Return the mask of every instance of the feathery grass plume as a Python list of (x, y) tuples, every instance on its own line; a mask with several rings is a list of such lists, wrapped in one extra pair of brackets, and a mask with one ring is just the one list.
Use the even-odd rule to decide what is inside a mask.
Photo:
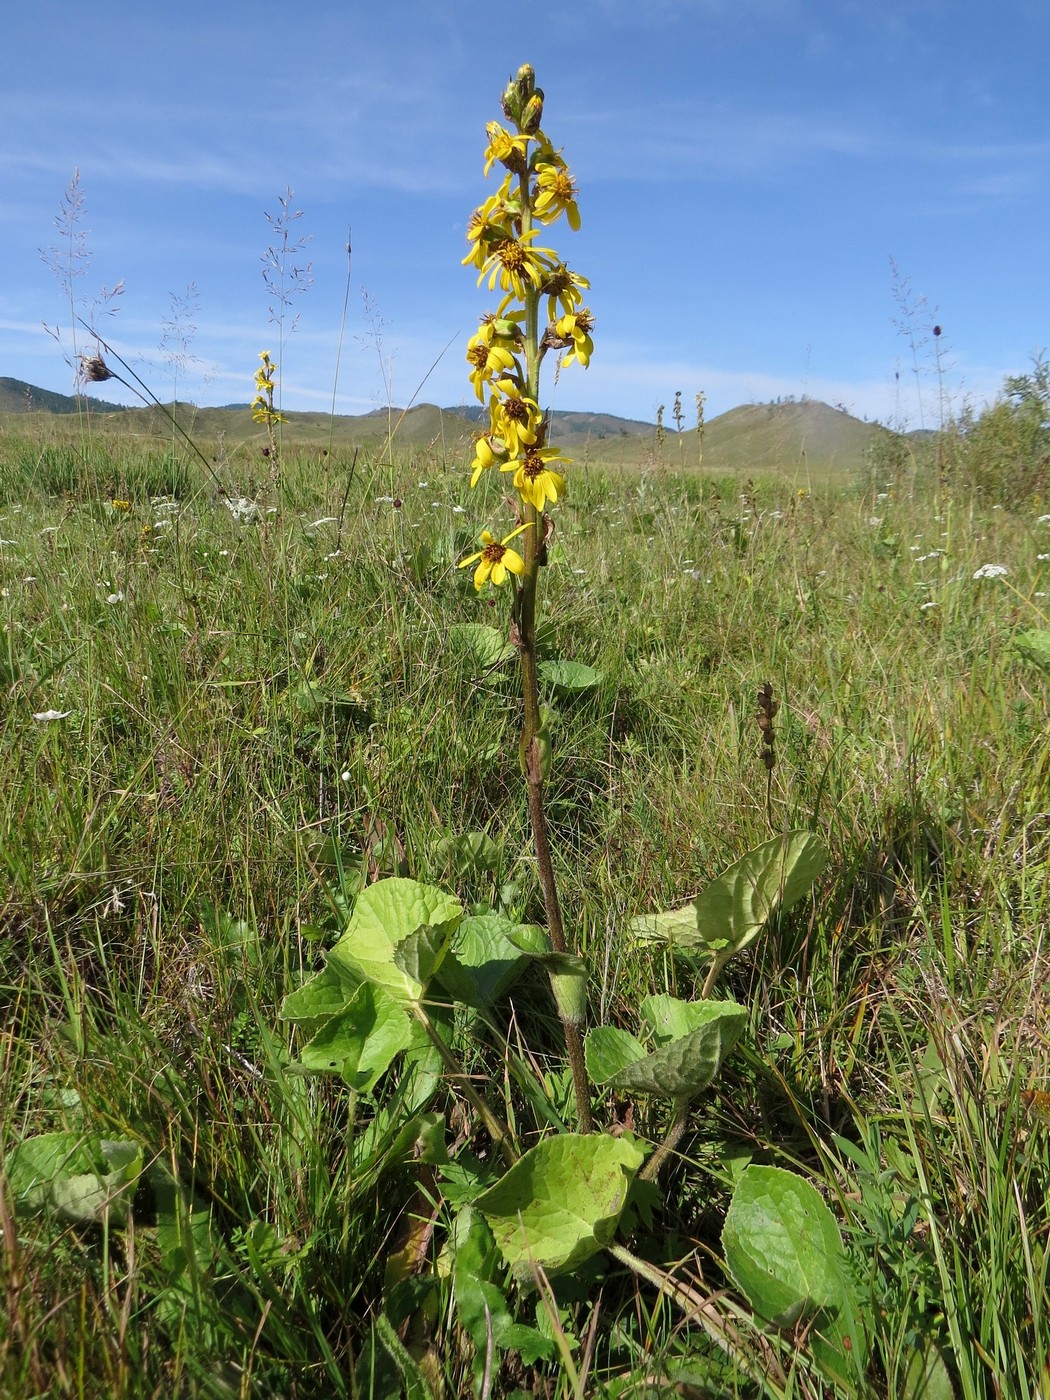
[[(312, 235), (295, 235), (295, 225), (303, 216), (303, 210), (293, 208), (294, 191), (289, 187), (278, 197), (278, 213), (263, 212), (274, 238), (261, 257), (264, 286), (271, 299), (268, 309), (269, 320), (277, 329), (277, 360), (273, 367), (277, 371), (276, 402), (279, 410), (283, 397), (283, 368), (286, 338), (298, 329), (300, 313), (291, 314), (296, 298), (305, 294), (313, 283), (312, 262), (302, 257), (311, 242)], [(278, 415), (267, 422), (270, 435), (271, 475), (276, 486), (280, 473), (280, 425), (287, 421)], [(273, 409), (273, 393), (269, 395), (271, 413)]]

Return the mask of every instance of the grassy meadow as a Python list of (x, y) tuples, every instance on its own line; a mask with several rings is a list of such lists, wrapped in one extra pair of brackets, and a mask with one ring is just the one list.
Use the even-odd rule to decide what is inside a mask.
[[(434, 442), (301, 449), (287, 428), (280, 484), (256, 449), (205, 449), (228, 498), (181, 447), (107, 432), (28, 432), (10, 415), (0, 434), (0, 1067), (0, 1161), (41, 1133), (142, 1149), (135, 1196), (124, 1213), (33, 1208), (0, 1176), (0, 1395), (14, 1397), (569, 1395), (1047, 1397), (1050, 1385), (1047, 1104), (1050, 894), (1050, 676), (1014, 643), (1050, 614), (1050, 500), (996, 490), (967, 470), (963, 438), (920, 459), (882, 445), (855, 470), (772, 470), (761, 456), (726, 473), (684, 462), (673, 439), (624, 463), (593, 447), (559, 510), (543, 584), (546, 654), (595, 668), (589, 690), (545, 689), (554, 759), (545, 799), (569, 941), (588, 961), (589, 1023), (626, 1027), (648, 993), (694, 994), (700, 970), (631, 934), (632, 919), (681, 904), (742, 855), (785, 830), (817, 833), (830, 857), (814, 889), (723, 973), (718, 993), (747, 1007), (748, 1027), (719, 1078), (697, 1103), (666, 1175), (621, 1231), (637, 1255), (688, 1287), (691, 1311), (605, 1255), (535, 1291), (496, 1280), (538, 1341), (499, 1350), (485, 1371), (457, 1313), (447, 1252), (452, 1186), (398, 1134), (398, 1073), (366, 1093), (296, 1070), (301, 1031), (278, 1015), (284, 998), (320, 968), (360, 887), (394, 873), (454, 891), (466, 907), (543, 921), (519, 761), (520, 685), (515, 667), (462, 623), (508, 628), (506, 590), (477, 593), (459, 564), (486, 522), (514, 522), (493, 474), (471, 493), (461, 447)], [(829, 1377), (803, 1326), (762, 1329), (726, 1272), (719, 1239), (735, 1177), (748, 1161), (787, 1166), (820, 1188), (871, 1300), (866, 1378), (848, 1391)], [(571, 1118), (570, 1089), (547, 985), (529, 972), (498, 1010), (501, 1035), (459, 1033), (470, 1073), (497, 1097), (523, 1144)], [(595, 1092), (597, 1126), (660, 1141), (668, 1113), (658, 1102)], [(436, 1074), (426, 1103), (449, 1138), (484, 1156), (485, 1134)], [(763, 767), (755, 693), (768, 680), (778, 701), (773, 770)], [(779, 1391), (755, 1377), (759, 1340), (777, 1356)]]

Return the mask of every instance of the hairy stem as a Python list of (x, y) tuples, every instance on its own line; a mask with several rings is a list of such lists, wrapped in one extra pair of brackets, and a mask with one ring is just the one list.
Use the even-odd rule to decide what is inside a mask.
[(638, 1177), (642, 1180), (656, 1180), (665, 1162), (675, 1149), (683, 1136), (690, 1116), (691, 1106), (689, 1100), (683, 1100), (677, 1106), (675, 1116), (663, 1141), (639, 1172)]
[[(538, 576), (545, 550), (545, 518), (532, 503), (525, 504), (525, 520), (531, 527), (524, 532), (524, 570), (518, 603), (519, 648), (524, 702), (524, 713), (520, 749), (521, 766), (527, 783), (528, 807), (551, 946), (559, 954), (568, 951), (548, 832), (543, 795), (543, 771), (540, 735), (541, 727), (536, 648), (536, 621)], [(582, 1032), (577, 1024), (561, 1016), (564, 1039), (572, 1072), (579, 1130), (589, 1134), (593, 1129), (589, 1082), (586, 1070)], [(540, 367), (539, 332), (539, 293), (530, 287), (525, 296), (524, 352), (526, 368), (525, 395), (538, 404)], [(531, 228), (528, 176), (521, 176), (522, 234)]]

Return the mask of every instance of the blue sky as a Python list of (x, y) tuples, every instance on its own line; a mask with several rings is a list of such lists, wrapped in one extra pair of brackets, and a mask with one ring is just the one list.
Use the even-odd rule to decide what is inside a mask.
[[(250, 400), (259, 349), (280, 350), (261, 271), (280, 194), (293, 189), (294, 235), (308, 236), (313, 284), (293, 301), (300, 320), (281, 350), (284, 407), (328, 410), (359, 414), (391, 401), (473, 402), (462, 347), (491, 300), (461, 264), (467, 215), (496, 185), (482, 178), (484, 134), (508, 74), (529, 60), (546, 94), (544, 128), (578, 178), (583, 228), (573, 235), (562, 219), (547, 240), (590, 282), (597, 351), (587, 372), (573, 365), (543, 395), (557, 408), (603, 410), (652, 421), (658, 406), (706, 392), (709, 418), (740, 403), (804, 394), (909, 427), (937, 420), (939, 391), (930, 327), (939, 322), (944, 392), (954, 408), (988, 399), (1050, 340), (1050, 104), (1045, 93), (1050, 14), (1046, 1), (890, 0), (604, 0), (493, 6), (431, 0), (169, 5), (113, 0), (99, 6), (36, 0), (5, 15), (0, 221), (0, 373), (69, 392), (70, 302), (39, 251), (62, 241), (53, 223), (75, 168), (79, 168), (86, 261), (72, 288), (82, 314), (116, 283), (125, 287), (98, 321), (102, 333), (162, 398), (171, 396), (173, 366), (161, 343), (176, 298), (196, 286), (192, 361), (180, 372), (179, 396), (213, 404)], [(348, 227), (354, 252), (345, 336), (336, 379)]]

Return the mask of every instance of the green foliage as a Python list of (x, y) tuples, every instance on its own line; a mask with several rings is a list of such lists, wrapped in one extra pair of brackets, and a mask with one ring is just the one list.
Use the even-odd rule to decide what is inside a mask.
[(475, 1208), (483, 1215), (506, 1262), (519, 1282), (532, 1282), (538, 1272), (550, 1276), (576, 1268), (612, 1241), (626, 1199), (628, 1186), (645, 1156), (640, 1148), (626, 1138), (566, 1133), (546, 1139), (534, 1147), (493, 1186), (473, 1200)]
[(855, 1384), (863, 1373), (868, 1350), (863, 1321), (863, 1310), (851, 1284), (845, 1249), (837, 1222), (815, 1188), (800, 1177), (777, 1167), (747, 1166), (736, 1186), (721, 1237), (729, 1270), (759, 1316), (780, 1328), (806, 1328), (815, 1335), (815, 1355), (837, 1380)]
[[(35, 1207), (0, 1237), (2, 1275), (24, 1280), (0, 1340), (0, 1390), (16, 1395), (349, 1394), (372, 1346), (379, 1395), (403, 1383), (369, 1320), (386, 1314), (418, 1369), (437, 1349), (448, 1395), (480, 1390), (490, 1354), (490, 1394), (569, 1385), (556, 1334), (596, 1395), (690, 1384), (700, 1394), (756, 1393), (746, 1362), (762, 1337), (804, 1390), (832, 1384), (805, 1325), (786, 1335), (759, 1326), (746, 1295), (714, 1262), (734, 1179), (747, 1159), (805, 1168), (847, 1240), (851, 1277), (870, 1290), (868, 1390), (906, 1396), (925, 1370), (931, 1394), (1037, 1396), (1048, 1357), (1045, 1128), (1021, 1094), (1047, 1089), (1037, 1030), (1047, 898), (1048, 690), (1035, 653), (1013, 643), (1042, 629), (1050, 501), (993, 511), (994, 498), (877, 483), (825, 487), (758, 477), (756, 514), (743, 521), (734, 480), (581, 469), (558, 522), (570, 568), (552, 557), (547, 658), (573, 656), (602, 675), (596, 700), (551, 696), (549, 815), (570, 930), (586, 968), (587, 1046), (621, 1047), (610, 1075), (693, 1033), (692, 959), (712, 960), (690, 894), (783, 832), (818, 833), (828, 863), (793, 910), (780, 901), (717, 986), (746, 1012), (747, 1027), (699, 1097), (655, 1184), (634, 1177), (617, 1234), (670, 1279), (664, 1292), (603, 1249), (538, 1293), (518, 1284), (473, 1200), (507, 1174), (501, 1152), (411, 1010), (410, 983), (457, 1065), (525, 1154), (572, 1122), (572, 1101), (536, 921), (542, 919), (516, 757), (513, 667), (476, 661), (449, 631), (491, 617), (455, 569), (467, 497), (438, 457), (360, 462), (285, 452), (283, 492), (246, 523), (183, 475), (175, 508), (152, 504), (146, 490), (164, 453), (101, 443), (54, 463), (61, 496), (50, 495), (39, 442), (4, 452), (3, 597), (0, 978), (6, 1011), (2, 1140), (6, 1176), (33, 1135), (68, 1134), (92, 1154), (73, 1174), (103, 1180), (113, 1169), (92, 1143), (138, 1144), (149, 1167), (115, 1199), (134, 1234)], [(346, 936), (360, 892), (391, 875), (438, 888), (449, 914), (426, 908), (368, 947), (383, 989), (350, 956), (322, 961)], [(673, 1100), (604, 1084), (594, 1107), (601, 1133), (632, 1123), (639, 1144), (666, 1141)], [(783, 701), (769, 808), (749, 697), (767, 675)], [(406, 1220), (417, 1224), (418, 1270), (398, 1294), (383, 1277)], [(629, 932), (638, 911), (683, 909), (685, 942)], [(727, 1352), (699, 1323), (701, 1301), (736, 1327), (740, 1348)], [(305, 1049), (328, 1028), (342, 1068), (304, 1071)], [(255, 497), (266, 465), (234, 454), (238, 494)], [(417, 541), (432, 558), (422, 583), (407, 559)], [(1008, 581), (972, 582), (988, 561), (1008, 566)]]
[(679, 909), (636, 919), (631, 928), (645, 939), (666, 939), (673, 948), (687, 952), (705, 951), (712, 959), (708, 986), (731, 958), (751, 945), (776, 913), (787, 911), (810, 891), (825, 866), (826, 854), (820, 840), (808, 832), (791, 832), (756, 847), (706, 887), (694, 901)]
[(1043, 671), (1050, 673), (1050, 629), (1030, 629), (1014, 635), (1013, 644), (1020, 655)]
[(1007, 377), (1003, 397), (974, 420), (962, 424), (961, 469), (967, 485), (997, 503), (1019, 508), (1039, 497), (1045, 498), (1050, 480), (1050, 361), (1040, 354), (1029, 373)]
[(654, 1095), (678, 1102), (688, 1102), (709, 1086), (719, 1072), (725, 1058), (745, 1028), (748, 1015), (743, 1007), (731, 1002), (683, 1003), (672, 997), (650, 998), (642, 1007), (642, 1015), (655, 1023), (658, 1048), (648, 1054), (634, 1037), (614, 1027), (595, 1027), (586, 1040), (588, 1070), (595, 1082), (620, 1091)]
[(77, 1133), (59, 1131), (25, 1138), (10, 1151), (3, 1165), (17, 1210), (52, 1210), (73, 1222), (125, 1224), (143, 1166), (144, 1156), (142, 1146), (131, 1141), (98, 1139), (86, 1140)]

